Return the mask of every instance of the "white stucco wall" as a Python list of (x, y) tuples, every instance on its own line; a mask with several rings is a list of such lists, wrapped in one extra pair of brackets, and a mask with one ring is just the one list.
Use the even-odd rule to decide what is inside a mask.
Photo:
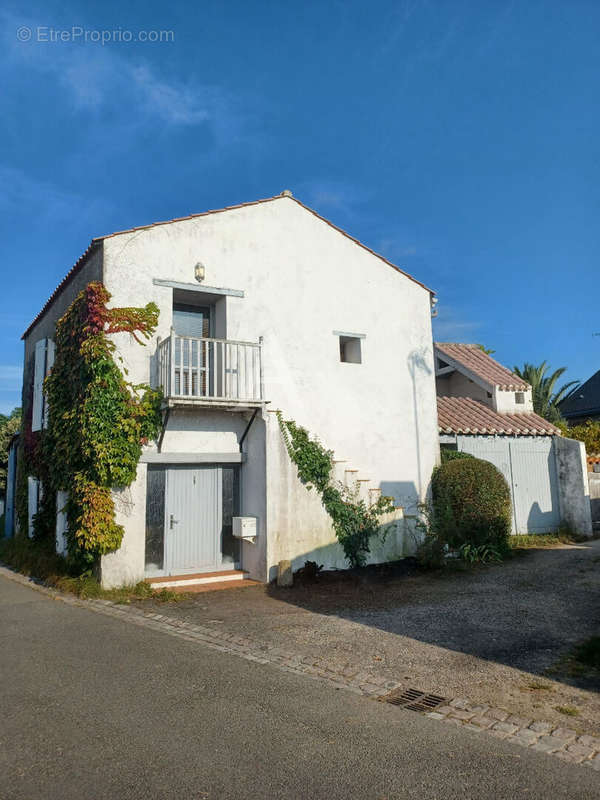
[(436, 380), (438, 395), (442, 397), (470, 397), (491, 406), (493, 399), (487, 396), (493, 392), (487, 390), (469, 378), (458, 371), (438, 376)]
[[(245, 297), (227, 297), (221, 304), (219, 335), (252, 342), (264, 337), (263, 360), (265, 394), (270, 405), (309, 429), (372, 484), (410, 510), (427, 492), (431, 471), (439, 455), (429, 293), (287, 197), (273, 201), (105, 239), (104, 281), (116, 305), (141, 305), (153, 300), (161, 310), (158, 335), (168, 337), (172, 318), (172, 288), (152, 284), (155, 278), (194, 284), (194, 265), (200, 260), (206, 267), (205, 285), (243, 290)], [(321, 520), (318, 534), (312, 527), (313, 511), (305, 490), (287, 507), (280, 482), (279, 439), (267, 435), (255, 450), (265, 449), (267, 492), (257, 489), (260, 457), (252, 451), (253, 440), (260, 432), (256, 424), (248, 441), (248, 460), (244, 467), (245, 510), (253, 505), (262, 515), (259, 523), (269, 538), (269, 555), (261, 544), (244, 544), (244, 567), (253, 562), (252, 572), (263, 577), (268, 567), (289, 552), (288, 544), (278, 550), (276, 543), (293, 538), (297, 551), (309, 551), (327, 532)], [(234, 447), (238, 429), (180, 429), (171, 422), (162, 447), (192, 452)], [(148, 381), (157, 338), (143, 348), (123, 333), (116, 338), (132, 382)], [(333, 331), (362, 334), (362, 364), (340, 363), (338, 338)], [(141, 501), (134, 516), (144, 517), (144, 505)]]
[[(269, 535), (268, 540), (268, 580), (276, 579), (278, 562), (283, 559), (291, 559), (293, 571), (302, 567), (306, 561), (314, 561), (328, 569), (343, 569), (348, 566), (342, 548), (337, 539), (330, 520), (315, 489), (308, 490), (297, 477), (297, 467), (291, 462), (283, 442), (275, 415), (269, 413), (267, 423), (267, 447), (269, 458), (267, 493), (269, 500), (267, 515)], [(413, 526), (405, 520), (402, 509), (383, 516), (380, 534), (371, 540), (371, 551), (366, 563), (379, 563), (390, 560), (395, 560), (414, 553), (416, 543)]]
[(102, 586), (106, 588), (112, 588), (124, 585), (133, 585), (144, 579), (145, 545), (145, 517), (147, 464), (140, 462), (138, 466), (135, 480), (129, 487), (113, 491), (113, 499), (115, 506), (115, 521), (124, 527), (124, 534), (120, 550), (101, 557), (100, 571)]
[[(166, 427), (161, 448), (162, 453), (224, 453), (239, 454), (239, 439), (243, 433), (248, 421), (248, 414), (208, 410), (200, 413), (196, 410), (190, 409), (185, 411), (175, 410), (171, 411)], [(156, 447), (152, 447), (147, 450), (151, 453)]]
[[(502, 390), (496, 387), (493, 394), (493, 406), (495, 410), (501, 413), (529, 413), (533, 412), (532, 389), (518, 393), (513, 391)], [(518, 394), (523, 396), (524, 403), (517, 403), (516, 398)]]

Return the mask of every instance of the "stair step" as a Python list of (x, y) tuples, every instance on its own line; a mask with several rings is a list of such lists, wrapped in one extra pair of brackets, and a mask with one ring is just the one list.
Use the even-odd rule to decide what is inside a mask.
[(368, 493), (369, 505), (375, 504), (381, 496), (382, 492), (381, 488), (377, 487), (373, 487), (368, 489)]
[(347, 461), (343, 460), (333, 460), (332, 478), (335, 480), (343, 483), (345, 480), (345, 472)]
[(368, 502), (369, 498), (368, 490), (371, 479), (367, 478), (359, 478), (355, 481), (358, 488), (358, 495), (361, 500)]
[(169, 587), (169, 590), (178, 594), (197, 593), (202, 593), (223, 590), (243, 589), (254, 586), (259, 586), (264, 585), (257, 581), (247, 578), (241, 581), (220, 581), (212, 583), (196, 583)]
[(346, 486), (353, 488), (356, 482), (356, 477), (358, 474), (358, 469), (344, 469), (344, 482)]
[(153, 589), (200, 586), (219, 583), (232, 583), (247, 580), (247, 572), (240, 570), (227, 570), (227, 571), (160, 576), (146, 579)]

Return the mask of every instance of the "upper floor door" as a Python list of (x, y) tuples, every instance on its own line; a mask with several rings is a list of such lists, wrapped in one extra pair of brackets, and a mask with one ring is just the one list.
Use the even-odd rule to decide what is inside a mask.
[(204, 306), (196, 306), (181, 304), (174, 304), (173, 309), (173, 327), (177, 335), (182, 337), (199, 338), (206, 338), (210, 336), (211, 332), (211, 318), (210, 307)]
[(173, 327), (175, 334), (174, 363), (175, 393), (181, 395), (201, 396), (207, 394), (208, 384), (207, 377), (208, 345), (198, 340), (208, 338), (211, 334), (211, 311), (210, 307), (181, 304), (173, 304)]

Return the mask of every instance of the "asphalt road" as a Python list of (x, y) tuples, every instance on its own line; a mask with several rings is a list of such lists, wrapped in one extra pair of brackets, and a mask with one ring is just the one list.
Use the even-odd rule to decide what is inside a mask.
[(1, 800), (143, 798), (199, 800), (223, 798), (369, 798), (375, 800), (398, 798), (578, 798), (600, 797), (600, 775), (595, 771), (531, 752), (486, 735), (472, 733), (294, 675), (204, 648), (200, 645), (61, 603), (22, 585), (0, 578), (0, 796)]

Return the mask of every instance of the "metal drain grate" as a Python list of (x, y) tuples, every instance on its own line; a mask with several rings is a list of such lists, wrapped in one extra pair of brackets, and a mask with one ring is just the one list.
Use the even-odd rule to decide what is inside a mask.
[(428, 712), (445, 703), (446, 699), (440, 696), (432, 694), (427, 694), (419, 690), (408, 688), (400, 692), (397, 690), (382, 698), (387, 703), (405, 708), (405, 709), (420, 712)]

